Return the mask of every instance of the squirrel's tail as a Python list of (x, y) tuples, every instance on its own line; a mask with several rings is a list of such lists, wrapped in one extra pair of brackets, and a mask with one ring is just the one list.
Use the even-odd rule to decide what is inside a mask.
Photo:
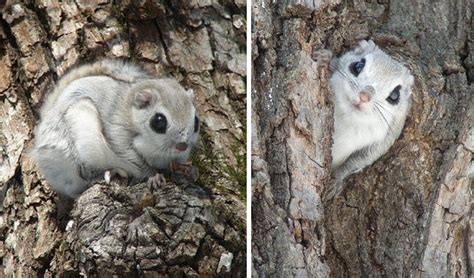
[(58, 81), (53, 90), (45, 99), (41, 111), (41, 116), (47, 111), (51, 109), (56, 102), (58, 98), (67, 86), (74, 81), (83, 78), (93, 76), (107, 76), (116, 80), (129, 83), (135, 82), (138, 79), (148, 78), (150, 76), (143, 69), (123, 59), (113, 59), (107, 58), (95, 62), (82, 64), (71, 67)]

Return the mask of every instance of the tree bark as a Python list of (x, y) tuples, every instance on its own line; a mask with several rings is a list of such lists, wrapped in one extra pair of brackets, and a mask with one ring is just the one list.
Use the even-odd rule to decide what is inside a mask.
[[(47, 1), (8, 2), (1, 10), (0, 39), (0, 180), (3, 206), (0, 221), (0, 256), (3, 260), (2, 269), (6, 277), (101, 276), (200, 276), (244, 276), (246, 267), (245, 174), (246, 32), (245, 1), (77, 1), (58, 3)], [(156, 75), (174, 76), (185, 88), (192, 88), (196, 95), (196, 106), (202, 122), (200, 143), (192, 158), (201, 175), (196, 184), (172, 176), (165, 186), (155, 189), (142, 184), (126, 186), (114, 181), (110, 186), (100, 183), (93, 186), (77, 199), (63, 226), (59, 217), (67, 208), (57, 206), (55, 193), (50, 190), (28, 153), (33, 144), (34, 130), (42, 100), (60, 75), (73, 64), (96, 59), (103, 56), (131, 58)]]
[[(365, 277), (469, 277), (473, 275), (474, 255), (472, 197), (474, 166), (472, 160), (474, 149), (474, 84), (473, 1), (343, 1), (273, 1), (257, 0), (253, 6), (252, 55), (253, 67), (252, 86), (252, 236), (252, 272), (254, 276)], [(415, 77), (413, 103), (402, 135), (385, 155), (371, 166), (347, 179), (345, 193), (325, 206), (321, 201), (321, 193), (330, 180), (330, 152), (333, 121), (328, 82), (329, 74), (328, 65), (331, 55), (340, 55), (359, 40), (370, 38), (389, 53), (408, 65)]]

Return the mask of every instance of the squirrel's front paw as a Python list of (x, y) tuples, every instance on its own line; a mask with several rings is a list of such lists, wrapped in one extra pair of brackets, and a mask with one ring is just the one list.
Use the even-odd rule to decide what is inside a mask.
[(158, 173), (157, 174), (149, 178), (147, 182), (147, 186), (149, 187), (151, 191), (153, 191), (157, 189), (166, 184), (166, 180), (164, 176), (162, 174)]
[(180, 164), (175, 162), (171, 162), (170, 168), (171, 172), (185, 176), (185, 177), (193, 182), (194, 182), (198, 179), (199, 175), (199, 173), (198, 168), (191, 164), (192, 163)]
[(117, 168), (115, 169), (109, 170), (104, 173), (104, 177), (106, 184), (110, 184), (113, 177), (119, 176), (124, 179), (128, 179), (128, 175), (124, 170)]

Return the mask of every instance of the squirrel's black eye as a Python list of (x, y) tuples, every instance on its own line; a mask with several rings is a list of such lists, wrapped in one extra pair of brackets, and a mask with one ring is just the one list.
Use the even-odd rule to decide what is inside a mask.
[(400, 91), (401, 87), (399, 84), (398, 87), (397, 85), (386, 99), (390, 104), (394, 105), (398, 103), (399, 101), (400, 95)]
[(166, 132), (167, 126), (167, 121), (166, 117), (162, 114), (161, 113), (157, 113), (151, 118), (150, 122), (150, 126), (155, 132), (163, 134)]
[(362, 71), (364, 67), (366, 62), (365, 58), (362, 58), (360, 61), (352, 63), (350, 66), (350, 70), (353, 75), (357, 77)]
[(197, 116), (195, 116), (194, 123), (194, 132), (196, 133), (199, 129), (199, 120)]

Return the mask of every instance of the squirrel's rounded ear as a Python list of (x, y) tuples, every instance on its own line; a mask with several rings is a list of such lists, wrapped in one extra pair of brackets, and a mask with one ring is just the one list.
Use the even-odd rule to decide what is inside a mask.
[(135, 94), (133, 102), (133, 105), (138, 108), (141, 109), (146, 107), (149, 106), (153, 99), (153, 94), (150, 90), (146, 89), (142, 89)]
[(360, 40), (355, 50), (355, 51), (357, 54), (361, 54), (365, 52), (369, 52), (374, 51), (377, 47), (377, 45), (371, 40)]
[(185, 91), (188, 96), (189, 97), (193, 99), (194, 99), (195, 95), (193, 89), (187, 89), (189, 90), (185, 90)]
[(367, 43), (367, 47), (373, 49), (377, 47), (373, 40), (368, 40)]

